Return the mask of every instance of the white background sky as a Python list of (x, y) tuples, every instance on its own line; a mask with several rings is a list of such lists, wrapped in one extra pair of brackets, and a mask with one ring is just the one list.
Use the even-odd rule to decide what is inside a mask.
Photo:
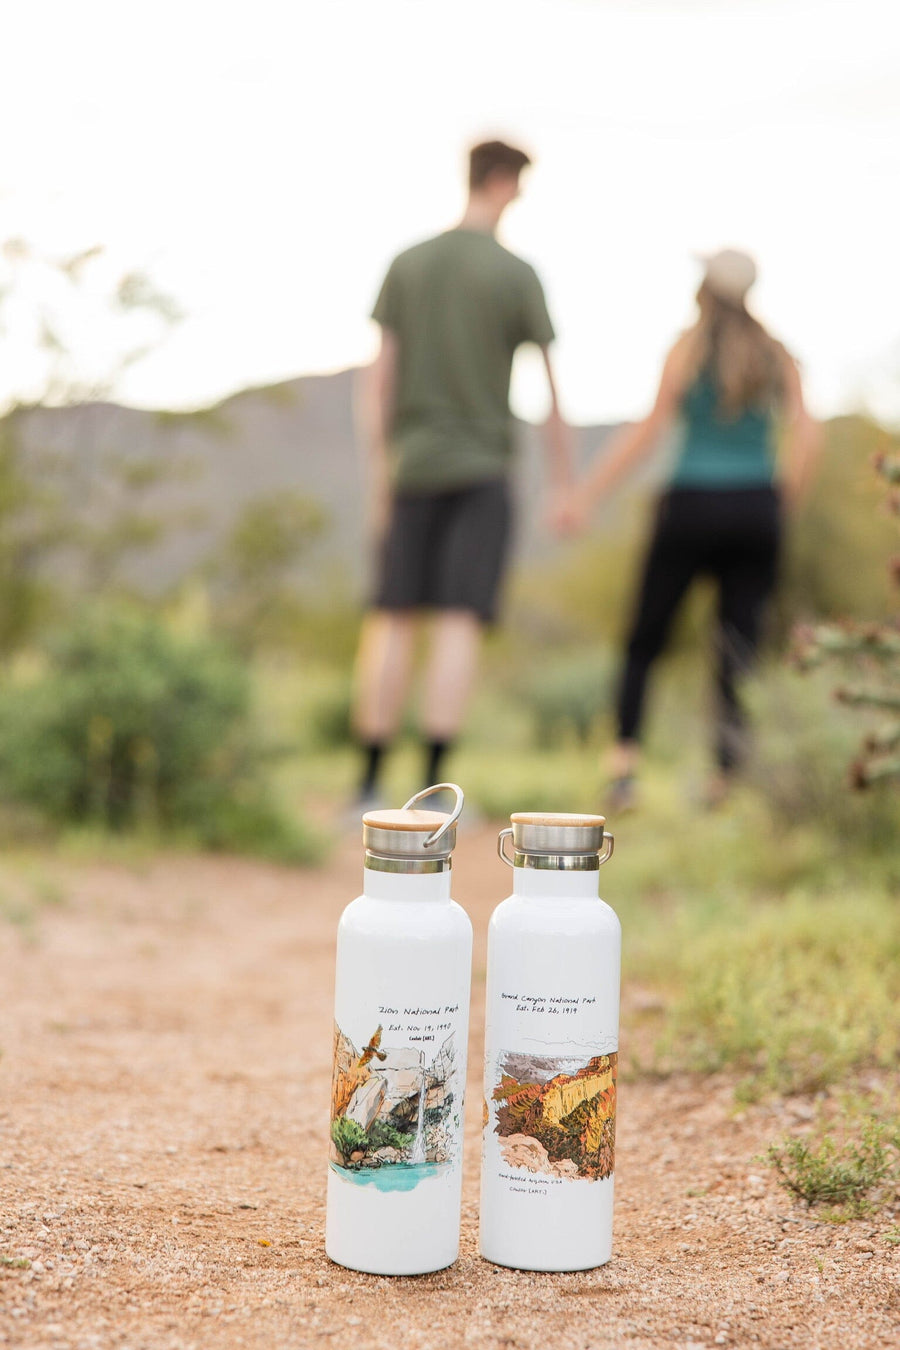
[[(138, 404), (192, 406), (255, 383), (355, 364), (371, 356), (375, 334), (366, 317), (389, 259), (398, 249), (451, 223), (462, 207), (465, 146), (495, 133), (525, 145), (537, 159), (523, 198), (504, 222), (502, 239), (539, 268), (559, 335), (557, 355), (563, 404), (576, 421), (614, 420), (644, 411), (668, 343), (689, 318), (698, 272), (691, 253), (733, 243), (755, 252), (762, 270), (755, 308), (802, 360), (812, 406), (824, 415), (867, 401), (885, 414), (900, 411), (900, 82), (890, 0), (329, 0), (180, 1), (32, 0), (6, 13), (0, 100), (0, 237), (23, 235), (41, 249), (63, 253), (101, 241), (121, 267), (147, 266), (188, 315), (165, 347), (128, 373), (117, 394)], [(525, 359), (515, 372), (514, 405), (526, 415), (540, 413), (544, 390), (536, 367)], [(5, 381), (12, 380), (17, 362), (7, 343)]]

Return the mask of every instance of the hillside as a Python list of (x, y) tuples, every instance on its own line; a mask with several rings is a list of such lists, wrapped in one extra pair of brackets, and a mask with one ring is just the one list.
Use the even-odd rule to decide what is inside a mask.
[[(185, 414), (140, 410), (107, 403), (22, 410), (0, 427), (14, 436), (31, 479), (65, 501), (66, 527), (108, 527), (146, 539), (122, 555), (117, 574), (146, 593), (160, 593), (212, 558), (245, 507), (293, 491), (313, 500), (325, 510), (328, 527), (303, 560), (297, 579), (308, 593), (362, 595), (368, 555), (364, 537), (364, 461), (354, 423), (355, 370), (331, 375), (301, 377), (278, 385), (243, 391), (211, 408)], [(810, 499), (796, 521), (785, 575), (786, 613), (870, 616), (892, 612), (894, 601), (885, 565), (895, 545), (892, 524), (881, 507), (870, 456), (891, 442), (886, 432), (861, 417), (845, 416), (825, 424), (825, 453)], [(595, 531), (579, 550), (561, 549), (544, 525), (541, 435), (537, 427), (519, 422), (515, 556), (520, 563), (549, 562), (554, 566), (527, 569), (528, 602), (558, 611), (562, 594), (591, 623), (616, 621), (635, 560), (637, 513), (631, 508), (665, 469), (666, 455), (658, 454), (598, 513)], [(576, 428), (576, 457), (582, 465), (611, 432), (611, 427)], [(59, 550), (55, 558), (56, 574), (71, 582), (82, 562), (76, 550)], [(111, 577), (103, 573), (92, 585), (105, 585)]]
[[(128, 579), (154, 591), (166, 587), (207, 557), (246, 504), (257, 499), (291, 489), (315, 499), (328, 513), (329, 527), (311, 560), (313, 576), (342, 579), (358, 589), (365, 571), (365, 549), (362, 535), (364, 466), (354, 426), (354, 370), (329, 375), (301, 377), (279, 385), (244, 391), (209, 409), (183, 414), (153, 412), (106, 403), (29, 410), (18, 415), (17, 432), (31, 476), (63, 493), (72, 518), (97, 525), (126, 507), (119, 480), (141, 481), (140, 508), (167, 526), (161, 539), (131, 555)], [(518, 425), (521, 465), (518, 489), (521, 507), (516, 541), (520, 556), (535, 557), (547, 543), (539, 524), (542, 477), (539, 433), (532, 425)], [(578, 431), (579, 454), (584, 456), (605, 436), (608, 428), (585, 428)]]

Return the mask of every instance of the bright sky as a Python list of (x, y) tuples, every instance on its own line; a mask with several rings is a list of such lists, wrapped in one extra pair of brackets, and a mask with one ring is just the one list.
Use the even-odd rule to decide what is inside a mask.
[[(651, 398), (663, 352), (690, 316), (698, 272), (692, 253), (732, 243), (754, 251), (761, 268), (755, 308), (802, 360), (812, 406), (823, 415), (867, 402), (882, 413), (900, 414), (900, 85), (892, 0), (321, 0), (216, 1), (31, 0), (6, 17), (0, 103), (0, 238), (22, 235), (40, 249), (65, 253), (100, 241), (120, 267), (147, 266), (188, 315), (166, 346), (131, 370), (116, 392), (127, 402), (195, 406), (250, 384), (359, 363), (373, 354), (374, 329), (366, 317), (387, 264), (397, 250), (452, 223), (462, 206), (465, 147), (495, 133), (529, 147), (537, 161), (523, 197), (504, 222), (502, 239), (538, 267), (558, 331), (557, 360), (564, 408), (579, 422), (639, 415)], [(516, 370), (513, 405), (530, 416), (543, 407), (541, 372), (526, 358)]]

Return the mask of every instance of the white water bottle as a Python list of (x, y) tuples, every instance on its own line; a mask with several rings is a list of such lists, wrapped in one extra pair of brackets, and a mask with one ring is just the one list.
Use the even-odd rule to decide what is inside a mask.
[[(521, 813), (511, 816), (512, 828), (500, 832), (500, 856), (514, 868), (513, 894), (496, 908), (489, 926), (485, 1058), (485, 1099), (480, 1232), (481, 1255), (497, 1264), (528, 1270), (573, 1271), (602, 1265), (611, 1257), (621, 929), (617, 915), (598, 897), (598, 868), (611, 856), (613, 841), (602, 816)], [(503, 849), (510, 836), (515, 850), (512, 863)]]
[(456, 1259), (459, 1247), (463, 1115), (473, 930), (467, 915), (450, 897), (451, 856), (464, 794), (453, 784), (438, 785), (457, 794), (452, 814), (409, 808), (439, 787), (417, 794), (401, 810), (368, 812), (363, 818), (365, 860), (363, 893), (344, 910), (338, 930), (330, 1156), (327, 1193), (326, 1252), (333, 1261), (352, 1269), (382, 1275), (412, 1275), (443, 1269)]

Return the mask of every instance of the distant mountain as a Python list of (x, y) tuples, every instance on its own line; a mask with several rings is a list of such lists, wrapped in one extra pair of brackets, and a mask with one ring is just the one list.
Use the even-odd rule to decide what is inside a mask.
[[(355, 370), (330, 375), (302, 377), (270, 387), (247, 390), (203, 411), (182, 414), (140, 410), (107, 403), (30, 410), (16, 416), (26, 463), (35, 477), (62, 490), (74, 518), (95, 524), (112, 519), (123, 507), (122, 478), (140, 485), (140, 509), (168, 523), (161, 539), (133, 553), (126, 569), (132, 581), (154, 591), (173, 583), (210, 554), (246, 505), (255, 499), (287, 490), (299, 491), (323, 505), (331, 523), (306, 572), (313, 577), (341, 577), (357, 590), (365, 574), (364, 509), (364, 464), (354, 425)], [(539, 431), (531, 425), (519, 423), (517, 552), (519, 557), (536, 557), (552, 543), (541, 528), (543, 477)], [(580, 428), (575, 439), (581, 460), (609, 433), (609, 427)]]
[[(561, 1074), (576, 1076), (591, 1055), (591, 1051), (586, 1047), (572, 1046), (566, 1056), (551, 1056), (519, 1052), (505, 1052), (502, 1057), (502, 1069), (505, 1074), (521, 1083), (544, 1084)], [(579, 1049), (583, 1050), (581, 1054), (573, 1053)], [(610, 1048), (615, 1049), (615, 1040)]]

